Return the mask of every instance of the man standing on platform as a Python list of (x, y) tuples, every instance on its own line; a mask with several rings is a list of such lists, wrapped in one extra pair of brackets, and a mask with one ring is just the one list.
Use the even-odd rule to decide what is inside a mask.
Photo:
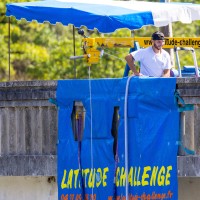
[[(170, 77), (171, 62), (169, 53), (163, 49), (162, 48), (165, 42), (164, 34), (159, 31), (157, 31), (152, 34), (152, 46), (142, 49), (140, 49), (129, 54), (125, 57), (126, 60), (128, 65), (136, 77), (137, 76), (143, 76), (158, 77)], [(134, 63), (135, 61), (139, 61), (140, 63), (140, 71), (137, 71), (137, 70)]]

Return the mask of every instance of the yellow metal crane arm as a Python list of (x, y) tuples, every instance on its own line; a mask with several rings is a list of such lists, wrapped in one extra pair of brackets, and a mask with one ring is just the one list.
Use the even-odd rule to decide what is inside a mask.
[[(113, 47), (120, 48), (133, 48), (134, 46), (134, 42), (138, 42), (140, 47), (147, 47), (152, 45), (151, 37), (136, 37), (130, 38), (132, 37), (123, 38), (113, 37), (111, 38), (83, 38), (82, 41), (84, 52), (85, 54), (82, 56), (75, 56), (71, 57), (71, 59), (82, 58), (86, 58), (88, 65), (95, 64), (97, 64), (99, 61), (101, 53), (99, 49), (98, 48), (102, 49), (107, 48), (115, 48)], [(163, 48), (186, 47), (200, 48), (200, 38), (179, 37), (169, 37), (165, 38), (165, 46), (164, 44)]]

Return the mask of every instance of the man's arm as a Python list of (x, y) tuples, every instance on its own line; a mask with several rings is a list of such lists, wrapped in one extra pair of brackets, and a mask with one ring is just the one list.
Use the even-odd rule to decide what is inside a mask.
[(165, 68), (166, 68), (168, 69), (164, 69), (163, 72), (162, 77), (170, 77), (170, 70), (172, 66), (171, 65), (171, 59), (169, 53), (167, 53), (167, 62)]
[(170, 77), (170, 69), (165, 69), (163, 72), (162, 77)]
[(143, 75), (137, 71), (134, 63), (134, 59), (132, 55), (130, 54), (128, 54), (125, 58), (126, 61), (130, 69), (133, 71), (134, 75), (139, 76)]

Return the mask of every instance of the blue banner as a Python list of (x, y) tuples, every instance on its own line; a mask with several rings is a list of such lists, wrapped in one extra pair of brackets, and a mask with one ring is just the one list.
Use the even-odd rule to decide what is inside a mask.
[[(148, 199), (178, 199), (177, 172), (177, 144), (179, 132), (179, 115), (174, 95), (176, 84), (176, 79), (172, 78), (140, 78), (136, 77), (131, 79), (128, 90), (127, 103), (127, 123), (124, 113), (125, 94), (127, 78), (117, 79), (106, 79), (90, 80), (68, 80), (58, 81), (57, 94), (57, 102), (59, 110), (58, 115), (58, 200), (77, 200), (90, 199), (103, 200), (124, 199), (127, 194), (131, 200)], [(76, 102), (81, 102), (84, 108), (84, 114), (81, 119), (75, 114), (73, 120), (73, 113)], [(115, 107), (120, 109), (117, 118), (117, 122), (113, 123)], [(125, 153), (125, 127), (128, 131), (127, 145), (128, 151)], [(83, 128), (80, 139), (75, 137), (76, 130), (80, 131)], [(117, 128), (114, 137), (112, 131), (113, 125)], [(128, 159), (126, 163), (126, 155)]]
[[(151, 78), (131, 78), (128, 96), (128, 155), (128, 191), (129, 199), (156, 199), (171, 199), (178, 200), (177, 172), (177, 152), (178, 148), (177, 144), (179, 133), (179, 115), (174, 96), (174, 92), (176, 83), (175, 79)], [(118, 167), (116, 173), (117, 198), (122, 197), (126, 195), (125, 186), (125, 165), (124, 116), (124, 97), (121, 97), (120, 112), (120, 121), (118, 141), (120, 148), (118, 149), (119, 159)], [(125, 80), (123, 84), (127, 84)]]

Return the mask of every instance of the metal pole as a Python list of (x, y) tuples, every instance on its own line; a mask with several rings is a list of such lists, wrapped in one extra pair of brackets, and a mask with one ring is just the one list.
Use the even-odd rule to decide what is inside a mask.
[[(160, 29), (164, 34), (166, 37), (173, 37), (172, 24), (173, 23), (169, 23), (169, 25), (162, 27)], [(174, 50), (172, 49), (164, 49), (170, 54), (171, 62), (171, 63), (173, 67), (175, 66), (174, 57)], [(160, 0), (160, 2), (166, 3), (170, 3), (170, 0)]]
[[(73, 24), (73, 45), (74, 53), (74, 57), (76, 55), (75, 44), (75, 28)], [(76, 61), (74, 58), (74, 78), (76, 79), (77, 78), (76, 67)]]
[(8, 75), (8, 79), (10, 82), (10, 17), (8, 17), (8, 66), (9, 70), (8, 68), (9, 74)]

